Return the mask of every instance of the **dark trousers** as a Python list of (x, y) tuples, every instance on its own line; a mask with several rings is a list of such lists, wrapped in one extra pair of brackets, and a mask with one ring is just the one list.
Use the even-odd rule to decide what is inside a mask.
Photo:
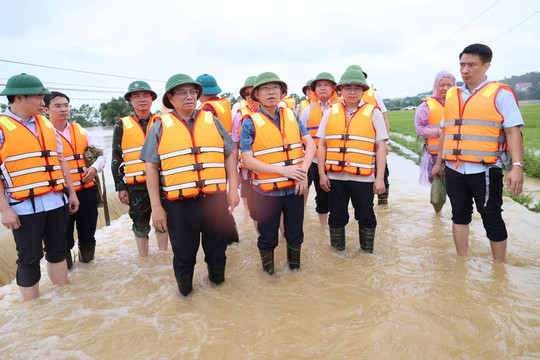
[(166, 200), (167, 214), (167, 222), (170, 241), (173, 252), (173, 265), (175, 276), (179, 277), (193, 273), (202, 233), (202, 245), (205, 255), (204, 261), (210, 266), (226, 266), (226, 257), (225, 253), (227, 246), (229, 224), (226, 193), (211, 194), (203, 198), (191, 198), (172, 201)]
[(78, 211), (76, 213), (69, 215), (69, 218), (66, 235), (67, 241), (67, 246), (68, 250), (74, 248), (74, 228), (76, 225), (79, 244), (95, 244), (95, 233), (98, 216), (97, 203), (97, 197), (95, 188), (93, 188), (83, 189), (76, 193), (80, 203)]
[(304, 211), (303, 196), (299, 195), (289, 195), (276, 197), (263, 195), (256, 192), (257, 224), (260, 235), (258, 238), (258, 246), (259, 250), (264, 251), (273, 250), (277, 247), (281, 213), (283, 212), (284, 224), (284, 235), (287, 241), (296, 245), (302, 244), (304, 236), (303, 229)]
[(445, 174), (446, 190), (452, 206), (452, 221), (457, 224), (465, 225), (470, 223), (472, 219), (473, 205), (473, 198), (476, 205), (476, 207), (481, 216), (488, 239), (495, 242), (507, 240), (507, 233), (505, 224), (502, 218), (502, 207), (503, 177), (502, 168), (492, 167), (489, 171), (489, 198), (485, 207), (486, 183), (485, 173), (471, 174), (462, 174), (445, 166)]
[(329, 211), (328, 197), (328, 193), (321, 188), (320, 183), (320, 178), (318, 172), (318, 164), (312, 163), (309, 169), (308, 176), (308, 186), (310, 186), (312, 181), (315, 187), (316, 193), (315, 199), (316, 205), (316, 212), (319, 214), (327, 214)]
[(40, 262), (45, 250), (47, 262), (58, 263), (66, 259), (66, 225), (68, 217), (68, 207), (66, 205), (56, 209), (29, 215), (20, 215), (19, 219), (21, 223), (21, 227), (13, 231), (18, 256), (17, 261), (18, 269), (17, 267), (16, 280), (18, 285), (24, 287), (30, 287), (38, 283), (41, 277)]
[(329, 194), (329, 203), (330, 211), (328, 223), (330, 227), (334, 227), (338, 228), (346, 226), (349, 221), (349, 217), (348, 204), (350, 199), (354, 208), (355, 219), (357, 220), (361, 228), (375, 228), (377, 224), (375, 214), (373, 208), (373, 203), (374, 195), (372, 182), (363, 182), (349, 181), (331, 180), (331, 191)]

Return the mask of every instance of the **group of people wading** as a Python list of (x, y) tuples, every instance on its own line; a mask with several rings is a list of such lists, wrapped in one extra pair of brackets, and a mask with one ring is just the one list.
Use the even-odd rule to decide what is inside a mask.
[[(374, 195), (378, 194), (378, 204), (387, 205), (389, 190), (387, 164), (389, 124), (381, 97), (366, 81), (367, 75), (359, 65), (350, 65), (337, 82), (330, 73), (322, 72), (302, 88), (306, 98), (297, 105), (287, 94), (288, 86), (275, 73), (267, 72), (248, 77), (239, 92), (242, 99), (232, 107), (228, 99), (219, 96), (221, 89), (212, 75), (204, 74), (195, 79), (182, 73), (171, 76), (166, 83), (160, 114), (152, 114), (151, 107), (157, 95), (147, 82), (132, 81), (124, 97), (133, 107), (131, 114), (120, 119), (114, 127), (111, 168), (120, 201), (128, 206), (139, 255), (148, 256), (150, 219), (155, 230), (159, 250), (167, 250), (169, 240), (172, 248), (174, 274), (180, 293), (186, 297), (193, 289), (193, 275), (197, 252), (202, 242), (210, 282), (219, 286), (225, 279), (227, 245), (239, 241), (239, 236), (232, 213), (242, 197), (258, 233), (257, 243), (263, 270), (271, 275), (275, 272), (274, 251), (278, 245), (280, 230), (285, 239), (288, 267), (294, 271), (300, 268), (305, 204), (310, 185), (314, 181), (316, 207), (321, 227), (328, 230), (331, 248), (339, 252), (346, 248), (345, 227), (349, 221), (349, 199), (352, 203), (358, 226), (359, 247), (362, 252), (373, 253), (377, 222), (374, 210)], [(17, 283), (25, 300), (39, 297), (40, 261), (45, 250), (49, 277), (55, 285), (67, 284), (67, 269), (72, 267), (73, 223), (77, 221), (79, 258), (83, 262), (93, 261), (95, 246), (94, 232), (97, 215), (95, 176), (104, 166), (105, 152), (85, 130), (75, 123), (69, 123), (69, 98), (64, 94), (48, 91), (37, 77), (23, 74), (11, 77), (0, 95), (7, 95), (10, 106), (0, 118), (0, 156), (3, 191), (0, 196), (2, 223), (13, 231), (18, 253)], [(507, 234), (501, 215), (502, 195), (501, 156), (509, 152), (513, 162), (506, 181), (512, 195), (520, 194), (523, 181), (521, 127), (523, 123), (512, 90), (503, 84), (488, 81), (485, 75), (491, 61), (491, 51), (486, 45), (472, 44), (459, 55), (464, 86), (456, 89), (454, 77), (448, 74), (437, 78), (433, 95), (419, 109), (416, 124), (436, 129), (423, 132), (431, 158), (429, 180), (441, 175), (445, 159), (446, 189), (452, 205), (453, 234), (458, 255), (467, 255), (468, 235), (473, 199), (483, 219), (495, 261), (505, 261)], [(85, 150), (97, 148), (96, 159), (90, 166)], [(438, 92), (440, 79), (451, 79), (452, 86), (444, 85), (444, 91)], [(43, 109), (50, 118), (41, 115)]]

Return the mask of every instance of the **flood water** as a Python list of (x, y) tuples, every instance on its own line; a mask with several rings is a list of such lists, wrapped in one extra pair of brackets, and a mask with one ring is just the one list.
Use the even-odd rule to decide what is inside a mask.
[(51, 284), (43, 263), (40, 299), (24, 303), (14, 280), (0, 288), (0, 359), (384, 359), (538, 359), (540, 355), (540, 217), (505, 197), (504, 214), (509, 233), (507, 264), (493, 264), (489, 245), (479, 216), (475, 212), (471, 226), (469, 258), (456, 256), (451, 233), (450, 206), (445, 204), (442, 218), (436, 217), (429, 202), (429, 189), (417, 185), (418, 167), (411, 161), (390, 153), (390, 205), (376, 207), (378, 223), (374, 255), (359, 253), (357, 223), (347, 225), (347, 249), (341, 254), (330, 248), (328, 233), (319, 229), (312, 191), (306, 210), (301, 270), (293, 272), (288, 269), (283, 238), (276, 250), (276, 273), (271, 277), (262, 271), (256, 243), (256, 231), (241, 205), (234, 213), (240, 233), (240, 242), (229, 247), (225, 282), (220, 286), (210, 285), (201, 249), (195, 270), (193, 294), (186, 298), (180, 295), (173, 276), (171, 251), (159, 252), (152, 232), (149, 258), (139, 258), (127, 214), (97, 232), (96, 260), (88, 264), (76, 263), (69, 274), (70, 286), (58, 287)]

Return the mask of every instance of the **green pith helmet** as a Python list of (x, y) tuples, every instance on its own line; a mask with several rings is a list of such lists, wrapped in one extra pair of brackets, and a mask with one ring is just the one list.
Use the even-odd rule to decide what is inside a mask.
[(265, 72), (260, 74), (256, 77), (255, 82), (253, 86), (251, 97), (254, 101), (261, 102), (254, 96), (253, 91), (255, 90), (262, 85), (270, 83), (279, 83), (281, 87), (283, 95), (284, 94), (286, 94), (287, 90), (287, 84), (284, 82), (280, 80), (280, 79), (275, 73), (271, 72)]
[(310, 84), (312, 91), (314, 91), (315, 93), (316, 85), (317, 81), (322, 80), (326, 80), (332, 82), (334, 85), (335, 87), (336, 83), (336, 82), (334, 78), (331, 74), (326, 72), (321, 72), (323, 73), (318, 74), (316, 78), (312, 81), (311, 86)]
[(243, 86), (240, 90), (239, 93), (242, 98), (245, 99), (245, 97), (244, 93), (245, 89), (249, 87), (253, 87), (255, 83), (256, 76), (249, 76), (248, 79), (247, 77)]
[(363, 72), (365, 78), (367, 79), (368, 76), (366, 72), (364, 72), (361, 66), (357, 65), (350, 65), (346, 70), (346, 71), (351, 70), (358, 70), (362, 71), (362, 74)]
[(6, 87), (0, 94), (1, 95), (9, 96), (14, 95), (44, 95), (51, 94), (49, 90), (45, 88), (42, 82), (36, 77), (25, 73), (21, 73), (20, 75), (15, 75), (9, 78), (6, 84)]
[(165, 107), (169, 109), (173, 109), (174, 108), (168, 99), (167, 94), (168, 92), (178, 86), (188, 84), (192, 84), (196, 87), (199, 92), (197, 99), (201, 96), (203, 89), (201, 84), (193, 80), (190, 76), (183, 74), (177, 74), (170, 77), (166, 83), (166, 88), (165, 93), (163, 96), (162, 101)]
[(311, 80), (308, 80), (304, 86), (303, 85), (302, 92), (305, 93), (303, 94), (307, 96), (306, 91), (307, 88), (311, 88), (311, 85), (314, 80), (313, 79), (309, 79)]
[(370, 88), (367, 83), (364, 75), (362, 71), (354, 68), (349, 70), (345, 71), (336, 87), (337, 89), (341, 91), (343, 85), (362, 85), (365, 91)]
[(130, 101), (130, 97), (132, 93), (142, 91), (147, 91), (151, 93), (152, 99), (153, 100), (157, 99), (157, 94), (152, 90), (149, 84), (144, 81), (139, 80), (133, 82), (129, 85), (128, 90), (124, 96), (125, 100), (129, 102)]
[(207, 74), (202, 74), (196, 78), (196, 82), (200, 83), (201, 84), (203, 89), (202, 92), (203, 95), (216, 95), (220, 93), (221, 93), (222, 89), (218, 86), (216, 79), (211, 75)]

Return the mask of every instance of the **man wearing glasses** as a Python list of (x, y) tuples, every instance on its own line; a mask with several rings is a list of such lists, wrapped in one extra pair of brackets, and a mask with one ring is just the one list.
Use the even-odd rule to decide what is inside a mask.
[(258, 229), (259, 235), (257, 244), (261, 257), (263, 270), (272, 276), (274, 272), (274, 250), (278, 244), (278, 235), (281, 213), (283, 214), (284, 235), (286, 239), (288, 265), (291, 270), (300, 269), (300, 256), (304, 235), (303, 230), (304, 208), (303, 195), (307, 188), (307, 173), (315, 154), (315, 145), (310, 135), (291, 109), (277, 106), (287, 91), (287, 84), (279, 79), (277, 75), (271, 72), (266, 72), (257, 76), (250, 94), (251, 98), (260, 103), (259, 109), (243, 121), (240, 141), (243, 160), (247, 169), (253, 170), (252, 181), (254, 187)]
[[(192, 283), (196, 257), (201, 239), (207, 265), (209, 280), (218, 286), (225, 280), (226, 251), (228, 236), (228, 217), (239, 203), (238, 188), (238, 178), (236, 170), (236, 147), (222, 123), (210, 112), (196, 109), (198, 99), (202, 91), (202, 86), (186, 74), (175, 74), (167, 82), (162, 104), (173, 111), (164, 115), (151, 128), (140, 155), (141, 159), (146, 162), (147, 184), (152, 207), (152, 221), (157, 230), (170, 231), (170, 239), (173, 252), (173, 268), (180, 293), (186, 297), (193, 289)], [(161, 189), (166, 197), (165, 210), (160, 199)]]
[[(130, 84), (124, 97), (134, 108), (134, 116), (127, 116), (117, 121), (113, 133), (111, 169), (120, 201), (124, 204), (129, 206), (129, 215), (133, 222), (132, 229), (135, 235), (139, 256), (144, 257), (148, 256), (149, 248), (149, 241), (151, 206), (146, 185), (146, 172), (144, 162), (139, 159), (140, 152), (149, 130), (158, 117), (151, 113), (151, 104), (158, 96), (151, 88), (149, 84), (143, 81), (135, 81)], [(159, 250), (167, 251), (168, 233), (156, 228), (156, 237)]]
[[(44, 110), (60, 137), (63, 149), (63, 156), (67, 163), (71, 173), (72, 181), (80, 203), (78, 212), (70, 215), (68, 225), (66, 230), (67, 246), (66, 260), (68, 269), (72, 269), (73, 261), (71, 250), (74, 246), (74, 238), (73, 234), (75, 223), (77, 227), (79, 255), (79, 260), (84, 263), (88, 263), (94, 259), (96, 241), (94, 236), (98, 217), (96, 185), (95, 176), (105, 167), (106, 158), (105, 148), (97, 143), (93, 136), (78, 124), (68, 122), (70, 111), (69, 97), (61, 92), (54, 91), (44, 97)], [(102, 151), (102, 155), (98, 156), (92, 165), (87, 167), (84, 154), (87, 146), (92, 146)]]

